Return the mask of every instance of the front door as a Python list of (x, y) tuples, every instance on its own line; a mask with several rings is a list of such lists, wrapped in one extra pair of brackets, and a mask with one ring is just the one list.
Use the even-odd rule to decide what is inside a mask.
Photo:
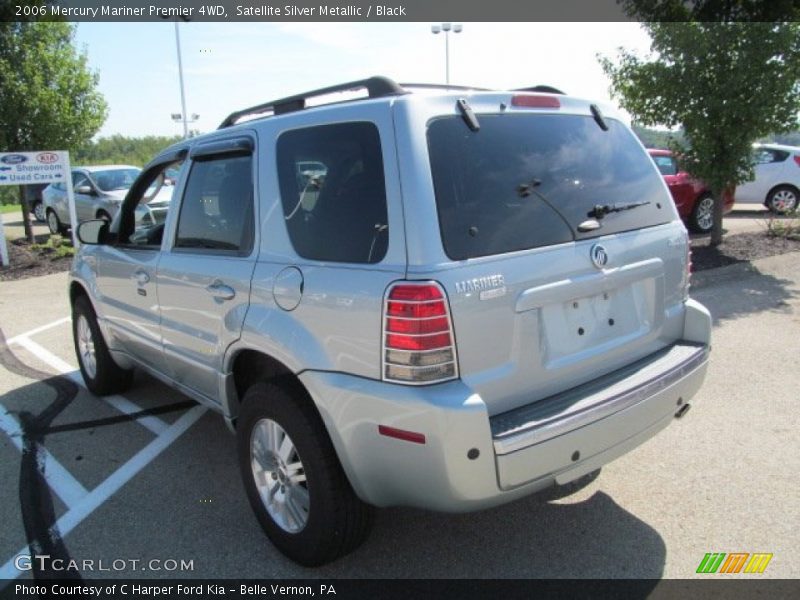
[(175, 380), (212, 400), (218, 401), (219, 376), (226, 348), (239, 337), (249, 303), (250, 284), (257, 254), (254, 220), (254, 189), (251, 151), (242, 151), (242, 144), (233, 139), (229, 147), (223, 142), (211, 142), (208, 156), (204, 155), (202, 146), (194, 149), (176, 226), (168, 250), (163, 253), (157, 269), (158, 296), (161, 309), (161, 330), (166, 361)]
[(109, 343), (144, 364), (162, 373), (169, 374), (164, 365), (160, 323), (161, 317), (156, 286), (157, 267), (162, 255), (161, 249), (164, 225), (136, 218), (150, 201), (157, 200), (171, 211), (172, 207), (171, 197), (175, 189), (173, 185), (164, 185), (160, 182), (152, 184), (147, 180), (156, 178), (167, 168), (180, 168), (181, 162), (170, 162), (165, 166), (150, 170), (131, 191), (131, 197), (126, 200), (121, 210), (129, 225), (125, 230), (118, 233), (119, 239), (113, 244), (98, 247), (97, 278), (99, 304), (110, 333)]

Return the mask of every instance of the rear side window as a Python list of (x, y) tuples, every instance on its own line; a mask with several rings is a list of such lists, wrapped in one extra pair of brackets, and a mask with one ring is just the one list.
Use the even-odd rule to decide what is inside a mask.
[(297, 254), (305, 258), (324, 261), (355, 263), (377, 263), (384, 258), (388, 244), (388, 229), (384, 172), (379, 134), (374, 123), (356, 122), (312, 127), (282, 133), (277, 142), (277, 160), (282, 206), (289, 236)]
[(762, 148), (755, 151), (754, 156), (754, 160), (756, 164), (767, 164), (781, 162), (785, 161), (788, 157), (789, 153), (782, 150)]
[[(610, 130), (604, 132), (592, 117), (576, 115), (518, 115), (479, 115), (480, 129), (472, 132), (460, 117), (444, 117), (430, 122), (428, 130), (428, 143), (435, 194), (444, 249), (450, 258), (456, 260), (534, 248), (642, 228), (669, 222), (672, 218), (669, 199), (649, 157), (629, 131), (616, 120), (606, 119)], [(605, 215), (600, 229), (585, 233), (577, 232), (578, 225), (587, 220), (596, 205), (628, 204), (647, 202), (637, 208)]]
[(652, 158), (662, 175), (666, 176), (673, 175), (677, 175), (678, 169), (675, 159), (669, 156), (659, 155), (653, 155)]

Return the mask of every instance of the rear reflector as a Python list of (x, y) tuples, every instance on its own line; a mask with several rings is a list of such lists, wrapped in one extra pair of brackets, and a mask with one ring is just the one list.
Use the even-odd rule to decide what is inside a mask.
[(527, 108), (560, 108), (560, 101), (557, 97), (541, 95), (527, 95), (516, 95), (512, 97), (511, 102), (512, 106)]
[(383, 332), (383, 378), (387, 381), (410, 384), (427, 384), (440, 382), (457, 377), (457, 365), (454, 339), (448, 303), (442, 288), (436, 282), (403, 282), (390, 287), (386, 296)]
[(793, 156), (793, 158), (797, 165), (800, 166), (800, 155), (797, 154)]
[(378, 430), (381, 435), (419, 444), (426, 444), (426, 439), (424, 434), (390, 427), (382, 425), (378, 425)]

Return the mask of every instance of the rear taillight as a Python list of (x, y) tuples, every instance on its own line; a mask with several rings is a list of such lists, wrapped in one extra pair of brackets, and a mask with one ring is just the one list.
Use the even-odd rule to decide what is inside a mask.
[(800, 155), (796, 154), (793, 157), (794, 160), (797, 165), (800, 166)]
[(457, 362), (454, 336), (448, 301), (441, 286), (434, 282), (413, 283), (405, 282), (395, 284), (389, 288), (385, 301), (383, 335), (383, 380), (409, 384), (429, 384), (457, 378)]

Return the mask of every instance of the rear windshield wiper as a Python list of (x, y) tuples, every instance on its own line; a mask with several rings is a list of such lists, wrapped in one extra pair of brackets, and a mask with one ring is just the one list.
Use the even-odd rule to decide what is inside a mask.
[(609, 214), (634, 209), (638, 207), (650, 204), (649, 200), (637, 202), (624, 203), (609, 205), (595, 205), (587, 214), (588, 217), (597, 219), (601, 219)]
[(532, 194), (536, 196), (557, 215), (570, 231), (573, 241), (578, 237), (574, 229), (565, 217), (562, 212), (557, 209), (542, 193), (535, 189), (543, 183), (539, 178), (534, 178), (528, 182), (518, 185), (516, 190), (518, 195), (522, 198), (526, 198)]

